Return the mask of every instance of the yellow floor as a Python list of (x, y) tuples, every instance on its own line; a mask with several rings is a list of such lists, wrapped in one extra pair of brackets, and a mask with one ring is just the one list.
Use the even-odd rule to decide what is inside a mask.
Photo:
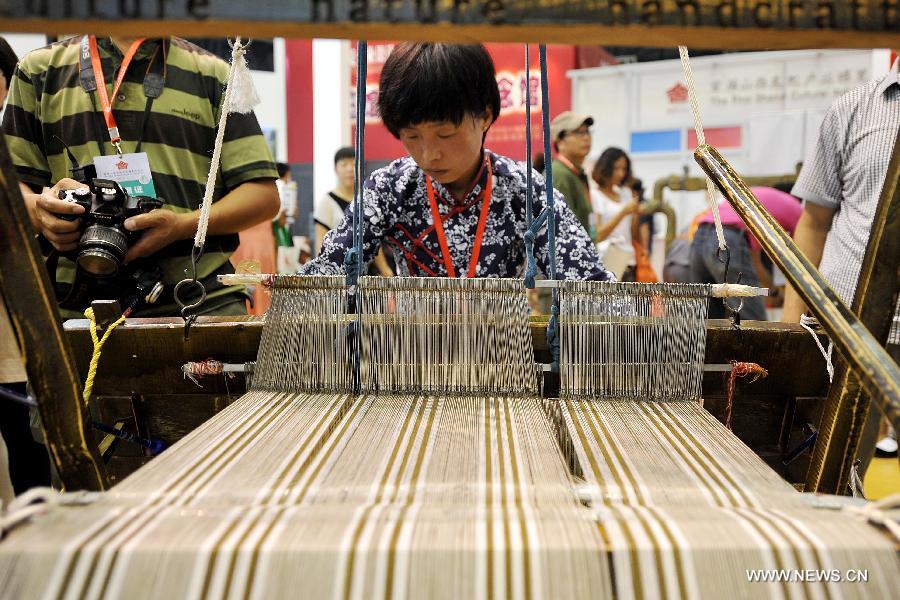
[(900, 463), (896, 457), (892, 458), (874, 458), (869, 466), (865, 476), (864, 487), (866, 495), (869, 500), (877, 500), (892, 494), (900, 493)]

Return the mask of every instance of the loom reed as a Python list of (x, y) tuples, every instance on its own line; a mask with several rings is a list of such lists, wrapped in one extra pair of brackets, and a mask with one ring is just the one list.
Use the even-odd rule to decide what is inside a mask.
[(648, 284), (613, 282), (585, 282), (565, 281), (558, 284), (561, 297), (560, 320), (560, 389), (563, 396), (656, 400), (699, 399), (701, 391), (706, 333), (706, 322), (709, 286), (689, 284)]

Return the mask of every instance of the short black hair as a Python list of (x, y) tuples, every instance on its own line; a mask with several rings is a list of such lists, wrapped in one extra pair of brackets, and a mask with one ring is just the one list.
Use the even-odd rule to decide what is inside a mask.
[(288, 164), (277, 162), (276, 164), (276, 168), (279, 178), (283, 178), (289, 171), (290, 173), (290, 168)]
[(615, 147), (608, 147), (600, 156), (595, 163), (592, 172), (592, 178), (601, 188), (605, 187), (607, 180), (612, 176), (615, 164), (619, 159), (624, 157), (626, 160), (626, 174), (621, 185), (627, 185), (632, 178), (631, 161), (629, 156), (622, 149)]
[(6, 80), (7, 86), (8, 88), (11, 84), (12, 80), (18, 61), (18, 57), (9, 44), (4, 38), (0, 37), (0, 72), (2, 72)]
[(490, 108), (495, 121), (500, 114), (500, 100), (493, 61), (485, 48), (481, 44), (473, 45), (405, 42), (397, 45), (386, 60), (381, 73), (378, 106), (381, 117), (388, 130), (397, 138), (401, 129), (424, 122), (446, 121), (459, 125), (467, 115), (481, 116)]
[(353, 147), (346, 146), (338, 149), (334, 156), (334, 166), (336, 166), (339, 161), (346, 159), (355, 159), (355, 151)]

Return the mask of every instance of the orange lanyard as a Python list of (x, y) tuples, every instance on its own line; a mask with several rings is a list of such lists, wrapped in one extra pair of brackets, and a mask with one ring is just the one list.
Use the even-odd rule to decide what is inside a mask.
[(582, 173), (574, 165), (571, 161), (561, 154), (558, 154), (557, 157), (563, 165), (567, 167), (571, 172), (575, 174), (584, 185), (585, 191), (585, 196), (586, 200), (590, 203), (590, 190), (589, 185), (585, 183), (582, 179)]
[(95, 36), (89, 36), (89, 43), (91, 58), (98, 94), (111, 141), (121, 156), (122, 152), (120, 144), (121, 139), (115, 118), (112, 112), (112, 105), (117, 95), (129, 66), (138, 50), (146, 38), (139, 38), (133, 42), (125, 54), (112, 93), (112, 102), (108, 96), (99, 53)]
[[(489, 157), (487, 163), (487, 182), (483, 192), (482, 207), (476, 232), (476, 236), (468, 269), (468, 278), (475, 278), (483, 238), (492, 195), (492, 169)], [(449, 250), (443, 225), (436, 201), (436, 196), (431, 179), (426, 174), (426, 186), (434, 223), (435, 231), (437, 235), (446, 269), (449, 277), (456, 278), (456, 271)]]

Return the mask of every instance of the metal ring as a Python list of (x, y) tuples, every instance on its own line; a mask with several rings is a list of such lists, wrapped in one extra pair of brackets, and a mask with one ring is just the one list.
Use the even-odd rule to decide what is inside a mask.
[(724, 298), (722, 299), (726, 309), (733, 313), (739, 313), (742, 309), (744, 305), (745, 299), (744, 297), (739, 297), (739, 304), (737, 308), (733, 308), (728, 301), (731, 298)]
[[(200, 306), (205, 301), (207, 293), (204, 285), (199, 281), (195, 279), (183, 279), (175, 286), (173, 294), (176, 302), (181, 308), (183, 313), (194, 309)], [(194, 284), (200, 288), (200, 296), (199, 300), (191, 304), (185, 304), (178, 295), (185, 284)]]

